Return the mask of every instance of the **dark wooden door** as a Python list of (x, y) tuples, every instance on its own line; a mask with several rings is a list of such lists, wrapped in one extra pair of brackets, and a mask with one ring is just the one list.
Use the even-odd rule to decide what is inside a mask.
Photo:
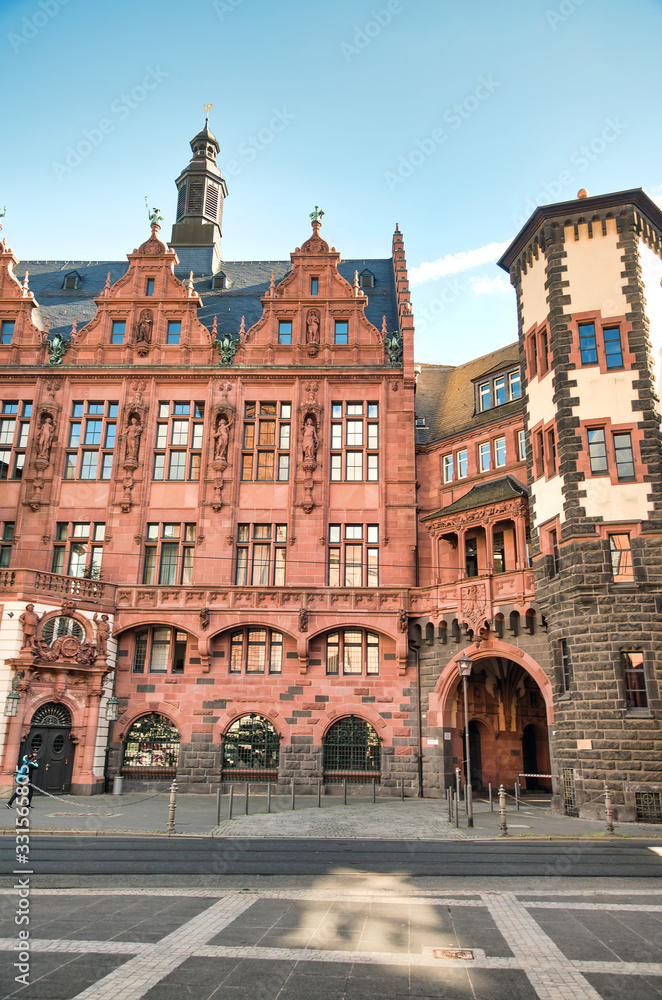
[(69, 728), (49, 726), (33, 726), (24, 742), (21, 752), (21, 759), (24, 754), (37, 751), (38, 770), (32, 772), (32, 782), (35, 786), (53, 794), (69, 793), (73, 766), (74, 748), (69, 733)]

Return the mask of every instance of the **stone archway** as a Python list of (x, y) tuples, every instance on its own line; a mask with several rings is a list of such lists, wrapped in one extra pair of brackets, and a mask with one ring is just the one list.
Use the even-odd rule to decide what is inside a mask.
[(38, 708), (33, 714), (29, 730), (22, 743), (19, 755), (19, 760), (26, 754), (36, 751), (38, 767), (30, 779), (38, 787), (51, 794), (66, 794), (70, 792), (75, 749), (71, 739), (72, 720), (68, 709), (60, 703), (46, 703)]

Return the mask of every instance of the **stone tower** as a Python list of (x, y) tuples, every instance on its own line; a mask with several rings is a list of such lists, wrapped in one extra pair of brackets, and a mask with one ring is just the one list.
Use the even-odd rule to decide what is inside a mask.
[(659, 762), (660, 650), (662, 635), (662, 456), (651, 344), (657, 337), (651, 305), (658, 291), (650, 280), (650, 259), (662, 252), (662, 213), (641, 189), (589, 198), (583, 190), (577, 200), (537, 209), (498, 263), (508, 272), (517, 292), (520, 348), (527, 434), (527, 459), (536, 597), (547, 623), (555, 658), (556, 748), (561, 779), (559, 791), (567, 812), (590, 816), (599, 813), (605, 782), (612, 788), (622, 821), (645, 813), (647, 801), (662, 793), (653, 759)]

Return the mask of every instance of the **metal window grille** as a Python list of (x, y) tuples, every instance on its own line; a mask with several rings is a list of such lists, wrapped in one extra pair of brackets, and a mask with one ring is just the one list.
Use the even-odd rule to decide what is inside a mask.
[(222, 778), (247, 781), (254, 780), (277, 780), (278, 774), (280, 736), (273, 725), (266, 719), (256, 714), (251, 714), (240, 718), (231, 725), (224, 738)]
[(65, 707), (60, 704), (52, 703), (46, 703), (38, 708), (34, 714), (31, 721), (31, 726), (45, 726), (64, 727), (71, 726), (71, 717), (69, 712)]
[(372, 726), (364, 720), (351, 716), (340, 720), (331, 727), (323, 740), (323, 766), (324, 782), (331, 783), (346, 780), (354, 783), (367, 782), (380, 775), (380, 748), (381, 740)]
[(139, 719), (131, 726), (125, 742), (121, 774), (128, 778), (167, 778), (175, 776), (179, 754), (180, 740), (179, 732), (171, 721), (166, 717), (157, 713), (152, 713)]
[(578, 816), (578, 811), (577, 807), (575, 781), (575, 773), (573, 768), (563, 768), (562, 772), (563, 786), (564, 811), (566, 815), (574, 816)]
[(662, 792), (635, 792), (636, 816), (637, 820), (645, 822), (662, 822)]

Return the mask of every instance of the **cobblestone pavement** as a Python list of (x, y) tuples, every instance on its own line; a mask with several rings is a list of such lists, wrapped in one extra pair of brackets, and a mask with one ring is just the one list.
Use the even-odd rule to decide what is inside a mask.
[(16, 891), (0, 890), (0, 964), (6, 997), (15, 1000), (226, 1000), (248, 996), (260, 1000), (400, 1000), (406, 998), (458, 1000), (620, 1000), (651, 1000), (662, 995), (662, 906), (654, 889), (584, 891), (551, 889), (476, 890), (413, 888), (394, 878), (367, 882), (358, 888), (325, 884), (282, 888), (176, 888), (35, 890), (30, 897), (29, 986), (16, 981)]
[[(245, 816), (244, 786), (236, 786), (232, 821), (228, 820), (229, 796), (223, 795), (220, 825), (216, 826), (216, 797), (212, 795), (181, 795), (177, 798), (176, 833), (185, 834), (243, 837), (312, 837), (316, 838), (445, 839), (490, 838), (499, 835), (499, 809), (490, 812), (489, 803), (478, 800), (474, 805), (475, 827), (468, 831), (464, 810), (461, 806), (458, 829), (449, 821), (446, 803), (438, 799), (383, 799), (374, 804), (369, 800), (350, 797), (345, 807), (341, 794), (323, 797), (318, 810), (316, 796), (297, 795), (293, 812), (289, 796), (274, 797), (268, 814), (266, 796), (251, 794)], [(30, 819), (32, 832), (79, 832), (88, 834), (165, 832), (168, 816), (168, 793), (152, 793), (59, 798), (35, 797)], [(508, 826), (511, 837), (556, 836), (565, 838), (605, 835), (604, 821), (579, 819), (553, 813), (545, 796), (524, 798), (519, 812), (512, 798), (508, 802)], [(616, 823), (616, 834), (649, 838), (662, 836), (662, 824)], [(13, 831), (14, 820), (9, 810), (0, 808), (0, 833)]]

